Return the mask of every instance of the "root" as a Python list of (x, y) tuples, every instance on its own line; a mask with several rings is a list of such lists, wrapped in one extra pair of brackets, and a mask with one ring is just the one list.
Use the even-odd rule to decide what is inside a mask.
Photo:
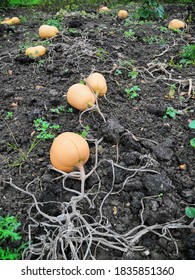
[[(86, 260), (90, 259), (95, 260), (98, 247), (107, 251), (111, 249), (121, 252), (121, 254), (131, 251), (143, 251), (147, 250), (144, 246), (140, 246), (139, 243), (146, 234), (151, 233), (164, 238), (175, 244), (176, 251), (178, 254), (177, 242), (171, 235), (171, 230), (176, 229), (195, 229), (194, 224), (187, 225), (183, 216), (180, 220), (150, 226), (146, 226), (143, 219), (144, 207), (144, 200), (149, 199), (155, 199), (157, 196), (141, 198), (142, 209), (140, 214), (141, 224), (133, 228), (131, 228), (125, 233), (119, 233), (114, 230), (108, 218), (103, 213), (105, 202), (112, 195), (118, 193), (114, 191), (115, 183), (115, 169), (119, 168), (131, 173), (124, 182), (122, 188), (124, 187), (128, 179), (133, 177), (139, 172), (145, 172), (160, 173), (147, 167), (150, 165), (150, 158), (148, 158), (148, 162), (143, 166), (133, 169), (127, 168), (115, 163), (111, 160), (98, 160), (98, 145), (102, 139), (95, 140), (96, 156), (94, 167), (86, 174), (83, 167), (79, 165), (79, 171), (75, 171), (70, 173), (66, 173), (58, 170), (53, 167), (49, 167), (61, 175), (54, 179), (61, 179), (63, 189), (71, 193), (72, 197), (69, 201), (57, 202), (58, 201), (38, 202), (36, 197), (29, 189), (38, 179), (32, 181), (23, 189), (14, 184), (12, 178), (5, 182), (15, 189), (31, 197), (32, 203), (29, 209), (28, 214), (29, 221), (28, 228), (29, 243), (28, 247), (23, 254), (23, 259), (39, 259), (58, 260), (62, 259), (67, 260)], [(104, 162), (111, 164), (112, 172), (112, 180), (110, 183), (110, 190), (106, 192), (102, 190), (101, 179), (98, 174), (98, 170)], [(92, 186), (91, 190), (85, 191), (86, 179), (90, 177), (93, 173), (97, 173), (98, 182), (96, 186)], [(76, 191), (66, 187), (66, 178), (76, 179), (80, 181), (80, 190)], [(51, 205), (55, 208), (60, 209), (60, 214), (53, 216), (45, 212), (44, 206)], [(87, 213), (82, 206), (84, 201), (88, 202), (90, 208), (94, 208), (97, 210), (95, 217)], [(38, 227), (42, 232), (34, 240), (34, 233)], [(99, 207), (97, 206), (101, 200)]]

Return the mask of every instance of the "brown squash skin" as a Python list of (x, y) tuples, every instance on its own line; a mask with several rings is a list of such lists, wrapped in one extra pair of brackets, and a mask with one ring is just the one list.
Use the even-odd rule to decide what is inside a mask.
[(39, 28), (39, 35), (42, 39), (51, 38), (57, 36), (57, 35), (59, 32), (59, 31), (55, 26), (45, 25), (41, 25)]
[(168, 27), (168, 29), (172, 30), (177, 29), (183, 28), (184, 30), (185, 26), (185, 23), (183, 21), (176, 19), (174, 19), (170, 21)]
[(125, 10), (119, 10), (117, 16), (118, 14), (118, 18), (122, 19), (126, 19), (129, 15), (127, 11)]
[(35, 58), (45, 55), (46, 51), (46, 48), (43, 46), (36, 46), (34, 47), (30, 47), (26, 49), (25, 54), (25, 55), (30, 57)]
[(77, 84), (72, 85), (68, 90), (67, 95), (67, 100), (70, 105), (78, 110), (83, 111), (90, 107), (92, 107), (95, 103), (96, 99), (95, 96), (87, 86), (82, 84), (77, 83)]
[(56, 137), (54, 140), (50, 149), (50, 160), (52, 165), (57, 169), (68, 173), (72, 171), (76, 168), (79, 168), (80, 165), (83, 165), (88, 161), (90, 153), (89, 146), (86, 140), (81, 136), (75, 133), (71, 132), (64, 132)]
[(107, 85), (106, 81), (104, 77), (101, 73), (94, 72), (87, 77), (85, 81), (86, 81), (87, 86), (92, 89), (97, 96), (104, 96), (106, 94), (107, 90)]

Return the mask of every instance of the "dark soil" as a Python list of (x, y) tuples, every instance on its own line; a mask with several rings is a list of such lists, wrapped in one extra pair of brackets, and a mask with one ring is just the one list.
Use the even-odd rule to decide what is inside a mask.
[[(64, 16), (62, 23), (63, 28), (58, 37), (48, 40), (46, 56), (34, 60), (25, 58), (24, 49), (29, 42), (33, 44), (40, 40), (37, 35), (39, 26), (46, 20), (55, 16), (38, 11), (13, 10), (4, 12), (3, 16), (25, 16), (31, 20), (14, 27), (0, 26), (0, 90), (1, 102), (0, 137), (1, 141), (0, 150), (1, 169), (0, 186), (0, 201), (1, 215), (16, 215), (22, 225), (21, 230), (24, 241), (29, 241), (28, 230), (31, 234), (31, 246), (37, 247), (37, 253), (25, 253), (23, 258), (36, 259), (60, 259), (64, 256), (58, 247), (56, 256), (49, 255), (47, 246), (51, 246), (48, 240), (55, 237), (56, 223), (51, 221), (49, 227), (45, 225), (48, 221), (36, 212), (32, 195), (36, 198), (43, 212), (55, 217), (63, 213), (63, 201), (69, 201), (74, 194), (64, 189), (59, 173), (49, 168), (50, 161), (49, 154), (52, 140), (41, 141), (28, 155), (27, 159), (22, 159), (21, 151), (26, 153), (37, 136), (33, 121), (42, 117), (51, 124), (59, 124), (60, 128), (55, 135), (68, 131), (82, 133), (83, 129), (79, 121), (80, 112), (75, 109), (71, 110), (64, 96), (71, 85), (84, 79), (93, 71), (98, 71), (105, 76), (108, 87), (106, 98), (99, 98), (99, 106), (106, 121), (96, 112), (86, 112), (82, 118), (82, 124), (90, 128), (87, 134), (91, 152), (90, 158), (85, 167), (86, 173), (92, 169), (95, 161), (95, 152), (93, 139), (103, 138), (98, 147), (98, 168), (85, 182), (85, 192), (96, 193), (97, 196), (88, 194), (90, 199), (94, 198), (91, 208), (87, 200), (83, 200), (78, 207), (83, 216), (88, 215), (88, 222), (97, 221), (101, 209), (106, 224), (116, 233), (122, 235), (142, 224), (148, 231), (137, 239), (135, 244), (123, 251), (110, 248), (95, 241), (87, 258), (110, 259), (195, 259), (195, 230), (191, 220), (185, 214), (185, 207), (195, 204), (195, 150), (188, 141), (195, 136), (195, 130), (188, 128), (189, 121), (195, 118), (193, 93), (189, 91), (189, 80), (195, 86), (195, 69), (193, 65), (179, 67), (180, 53), (184, 45), (195, 42), (195, 26), (192, 24), (189, 32), (175, 33), (166, 29), (169, 19), (185, 17), (184, 6), (167, 5), (167, 17), (164, 21), (140, 22), (134, 19), (127, 26), (124, 21), (118, 20), (114, 14), (100, 15), (93, 13), (80, 14), (75, 13)], [(124, 89), (138, 86), (141, 90), (136, 98), (129, 99)], [(80, 191), (80, 181), (68, 178), (65, 187)], [(178, 111), (175, 118), (163, 118), (167, 107), (172, 107)], [(173, 100), (168, 95), (171, 87), (174, 83), (176, 87)], [(64, 109), (59, 115), (50, 110), (64, 105)], [(78, 258), (82, 259), (86, 244), (78, 250)], [(139, 73), (135, 81), (128, 73), (135, 70)], [(136, 33), (132, 36), (125, 37), (124, 32), (131, 29)], [(68, 245), (64, 250), (67, 258), (72, 259)], [(8, 112), (13, 112), (13, 116), (6, 118)], [(138, 173), (124, 168), (138, 169)], [(152, 231), (154, 225), (160, 225), (156, 230)], [(114, 166), (116, 162), (125, 169)], [(28, 191), (25, 193), (15, 187)], [(135, 236), (141, 229), (134, 232)]]

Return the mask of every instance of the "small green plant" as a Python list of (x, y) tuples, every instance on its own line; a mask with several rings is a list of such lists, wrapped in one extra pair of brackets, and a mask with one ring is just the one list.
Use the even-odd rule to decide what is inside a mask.
[[(43, 65), (44, 63), (44, 59), (43, 61), (42, 59), (38, 61), (39, 66), (40, 65)], [(35, 53), (36, 53), (36, 52), (35, 51)]]
[(165, 33), (168, 31), (167, 27), (162, 26), (158, 27), (160, 28), (160, 32)]
[(176, 69), (181, 70), (183, 66), (181, 63), (175, 63), (173, 58), (171, 58), (168, 64), (170, 65), (168, 66), (172, 66), (171, 67)]
[(185, 213), (188, 218), (195, 218), (195, 208), (193, 207), (186, 207), (185, 209)]
[(108, 57), (110, 53), (108, 52), (110, 51), (107, 51), (104, 49), (100, 47), (101, 48), (98, 48), (95, 55), (100, 58), (104, 60)]
[(13, 112), (8, 111), (5, 117), (5, 120), (8, 120), (13, 118)]
[(181, 53), (180, 54), (181, 58), (180, 63), (186, 65), (195, 65), (195, 45), (190, 44), (185, 46), (184, 46)]
[(138, 72), (135, 70), (134, 70), (128, 73), (129, 78), (130, 76), (132, 80), (136, 81), (137, 75), (138, 77)]
[(79, 33), (77, 32), (79, 31), (75, 28), (68, 28), (68, 32), (72, 35)]
[(51, 26), (54, 26), (58, 28), (58, 30), (62, 30), (62, 20), (60, 17), (56, 19), (52, 18), (51, 18), (44, 23)]
[(175, 84), (172, 84), (169, 89), (168, 95), (167, 93), (165, 96), (165, 98), (170, 99), (174, 99), (175, 98), (175, 94), (176, 86)]
[(130, 30), (124, 32), (124, 36), (127, 38), (133, 38), (135, 34), (135, 33), (132, 29), (128, 29)]
[(73, 108), (71, 107), (69, 107), (67, 111), (70, 113), (74, 112), (73, 111)]
[(8, 215), (4, 217), (0, 216), (0, 260), (17, 260), (21, 259), (23, 250), (26, 248), (27, 244), (23, 243), (17, 248), (14, 248), (12, 251), (6, 244), (9, 242), (13, 242), (22, 239), (21, 234), (17, 231), (21, 224), (17, 221), (17, 218), (8, 214)]
[(163, 118), (167, 118), (168, 116), (174, 119), (175, 119), (177, 114), (179, 114), (179, 111), (175, 109), (172, 107), (167, 107), (165, 114), (163, 117)]
[(129, 100), (132, 99), (136, 98), (137, 96), (138, 98), (138, 92), (142, 90), (136, 85), (130, 88), (126, 88), (125, 90), (125, 94), (126, 93)]
[(139, 15), (140, 19), (155, 19), (153, 20), (159, 19), (163, 19), (165, 15), (165, 12), (163, 6), (155, 0), (144, 0), (142, 5), (141, 6), (137, 11), (138, 17)]
[(143, 41), (148, 44), (152, 44), (156, 43), (157, 44), (164, 45), (165, 43), (165, 41), (163, 37), (162, 38), (162, 34), (161, 36), (154, 35), (152, 36), (147, 36), (143, 38)]
[[(194, 129), (195, 129), (195, 120), (192, 120), (189, 124), (189, 128)], [(195, 147), (195, 138), (191, 138), (193, 139), (190, 139), (190, 144), (194, 149)]]
[(29, 34), (27, 31), (25, 35), (26, 40), (22, 43), (19, 44), (19, 47), (20, 51), (24, 52), (25, 50), (31, 46), (31, 42), (29, 38), (28, 39)]
[(37, 132), (38, 130), (39, 134), (37, 136), (38, 139), (45, 140), (52, 139), (56, 136), (55, 135), (54, 131), (59, 129), (61, 127), (58, 125), (52, 125), (48, 122), (42, 117), (43, 118), (38, 118), (34, 120), (34, 125)]
[(53, 113), (60, 114), (63, 112), (64, 112), (65, 108), (63, 105), (61, 106), (56, 107), (58, 108), (53, 108), (49, 110)]
[(87, 124), (87, 127), (86, 125), (82, 132), (81, 135), (83, 138), (86, 138), (89, 132), (90, 128)]
[(122, 75), (122, 71), (120, 69), (116, 69), (115, 73), (117, 76)]

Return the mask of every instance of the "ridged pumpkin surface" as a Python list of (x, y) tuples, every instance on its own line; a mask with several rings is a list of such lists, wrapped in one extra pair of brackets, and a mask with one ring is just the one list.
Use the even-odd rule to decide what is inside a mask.
[(105, 95), (105, 94), (107, 91), (107, 85), (106, 81), (104, 77), (101, 73), (93, 72), (95, 73), (90, 74), (86, 79), (86, 83), (97, 95), (101, 96)]
[(80, 165), (84, 165), (87, 161), (89, 157), (90, 153), (89, 147), (87, 141), (81, 136), (75, 133), (71, 132), (64, 132), (55, 138), (52, 144), (50, 151), (50, 159), (53, 166), (58, 169), (68, 173), (74, 170), (74, 168)]
[(93, 106), (95, 102), (95, 97), (94, 95), (89, 88), (85, 85), (77, 83), (77, 84), (72, 85), (68, 90), (67, 95), (67, 100), (70, 105), (75, 108), (81, 111), (83, 111), (87, 109), (89, 107)]

